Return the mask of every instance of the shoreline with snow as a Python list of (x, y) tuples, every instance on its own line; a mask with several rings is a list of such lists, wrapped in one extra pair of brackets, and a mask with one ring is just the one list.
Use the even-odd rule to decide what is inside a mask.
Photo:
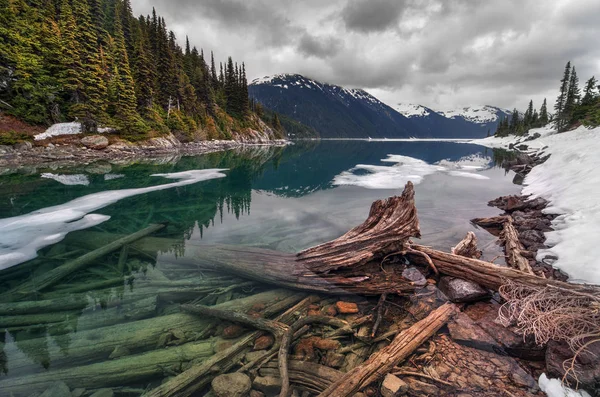
[(551, 264), (567, 274), (570, 282), (600, 284), (600, 246), (595, 242), (596, 236), (600, 235), (600, 201), (597, 196), (600, 192), (600, 175), (598, 171), (600, 160), (597, 154), (600, 150), (600, 128), (590, 129), (583, 127), (559, 134), (550, 126), (530, 130), (527, 136), (492, 137), (468, 142), (492, 148), (517, 149), (524, 153), (550, 157), (545, 162), (534, 167), (524, 180), (522, 194), (534, 199), (539, 197), (548, 201), (549, 205), (543, 212), (557, 216), (552, 222), (552, 231), (545, 233), (546, 243), (549, 248), (538, 251), (538, 259), (550, 256), (558, 258)]

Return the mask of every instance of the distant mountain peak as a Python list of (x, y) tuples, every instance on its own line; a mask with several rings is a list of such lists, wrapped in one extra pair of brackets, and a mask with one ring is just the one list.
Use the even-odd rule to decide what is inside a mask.
[(497, 107), (486, 105), (480, 106), (471, 106), (440, 111), (437, 112), (447, 118), (454, 119), (460, 117), (468, 121), (476, 123), (489, 123), (498, 121), (499, 116), (498, 113), (506, 113), (506, 111)]
[(429, 109), (421, 105), (415, 104), (403, 103), (399, 103), (394, 106), (395, 110), (402, 114), (406, 117), (410, 118), (415, 117), (423, 117), (427, 116), (431, 113)]

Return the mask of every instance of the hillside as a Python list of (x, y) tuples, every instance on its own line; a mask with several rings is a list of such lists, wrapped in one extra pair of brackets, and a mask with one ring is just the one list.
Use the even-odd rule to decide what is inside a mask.
[(249, 86), (249, 95), (267, 108), (299, 122), (317, 131), (321, 138), (395, 138), (430, 137), (431, 135), (423, 132), (407, 118), (365, 91), (358, 89), (348, 89), (338, 86), (322, 83), (297, 74), (295, 75), (278, 75), (254, 80)]

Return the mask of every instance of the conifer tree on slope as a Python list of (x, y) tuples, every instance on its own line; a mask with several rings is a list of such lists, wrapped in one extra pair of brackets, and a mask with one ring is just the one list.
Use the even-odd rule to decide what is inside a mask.
[(106, 104), (107, 88), (105, 82), (102, 78), (103, 74), (99, 51), (97, 47), (97, 37), (92, 23), (87, 0), (73, 0), (72, 5), (73, 14), (76, 21), (75, 36), (80, 52), (80, 64), (77, 71), (78, 80), (73, 103), (70, 109), (71, 116), (78, 118), (82, 124), (82, 132), (96, 132), (98, 122), (106, 121)]
[(560, 82), (559, 96), (557, 98), (555, 105), (555, 124), (558, 131), (563, 131), (566, 125), (567, 121), (565, 115), (565, 107), (567, 98), (569, 91), (570, 73), (571, 69), (571, 65), (570, 61), (566, 64), (563, 76)]
[(543, 126), (544, 126), (548, 123), (549, 119), (549, 117), (547, 109), (547, 101), (545, 97), (539, 113), (539, 123)]
[(111, 84), (114, 97), (110, 98), (112, 103), (114, 100), (114, 114), (111, 114), (120, 129), (129, 135), (140, 135), (144, 133), (146, 129), (137, 111), (137, 100), (135, 94), (135, 84), (130, 69), (128, 56), (121, 24), (122, 18), (120, 14), (122, 5), (118, 4), (115, 8), (115, 14), (114, 39), (112, 49), (113, 74), (111, 77), (112, 84)]
[(575, 68), (575, 66), (573, 66), (571, 71), (569, 83), (569, 87), (567, 97), (565, 104), (564, 112), (565, 116), (566, 127), (573, 122), (573, 115), (576, 107), (579, 103), (580, 96), (579, 83)]
[(585, 106), (591, 105), (596, 97), (597, 96), (596, 91), (598, 87), (597, 85), (598, 83), (595, 77), (596, 76), (592, 76), (586, 83), (584, 91), (584, 95), (582, 99), (581, 104)]

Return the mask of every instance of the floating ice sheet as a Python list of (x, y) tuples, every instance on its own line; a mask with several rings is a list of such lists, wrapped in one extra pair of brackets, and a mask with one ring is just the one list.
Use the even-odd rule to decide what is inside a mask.
[(65, 175), (48, 173), (42, 173), (41, 178), (52, 179), (64, 185), (68, 185), (69, 186), (74, 185), (78, 185), (89, 186), (90, 182), (87, 176), (82, 174)]
[(192, 184), (211, 179), (225, 177), (224, 169), (207, 169), (205, 170), (195, 170), (169, 174), (159, 174), (151, 175), (178, 180), (177, 182), (142, 188), (114, 190), (90, 194), (60, 205), (46, 208), (28, 214), (10, 218), (0, 219), (0, 270), (5, 269), (35, 258), (39, 249), (56, 243), (62, 240), (69, 232), (88, 228), (109, 220), (108, 216), (90, 213), (128, 197)]
[(452, 162), (449, 160), (444, 160), (437, 164), (430, 164), (422, 160), (402, 155), (390, 155), (385, 159), (380, 160), (384, 162), (395, 163), (390, 166), (369, 165), (359, 164), (347, 171), (345, 171), (335, 177), (333, 181), (333, 185), (352, 185), (370, 189), (402, 189), (409, 180), (415, 184), (419, 184), (425, 176), (438, 172), (442, 172), (452, 176), (473, 178), (482, 180), (489, 179), (487, 176), (474, 172), (484, 167), (479, 165), (475, 166), (469, 160), (464, 166), (459, 162)]

